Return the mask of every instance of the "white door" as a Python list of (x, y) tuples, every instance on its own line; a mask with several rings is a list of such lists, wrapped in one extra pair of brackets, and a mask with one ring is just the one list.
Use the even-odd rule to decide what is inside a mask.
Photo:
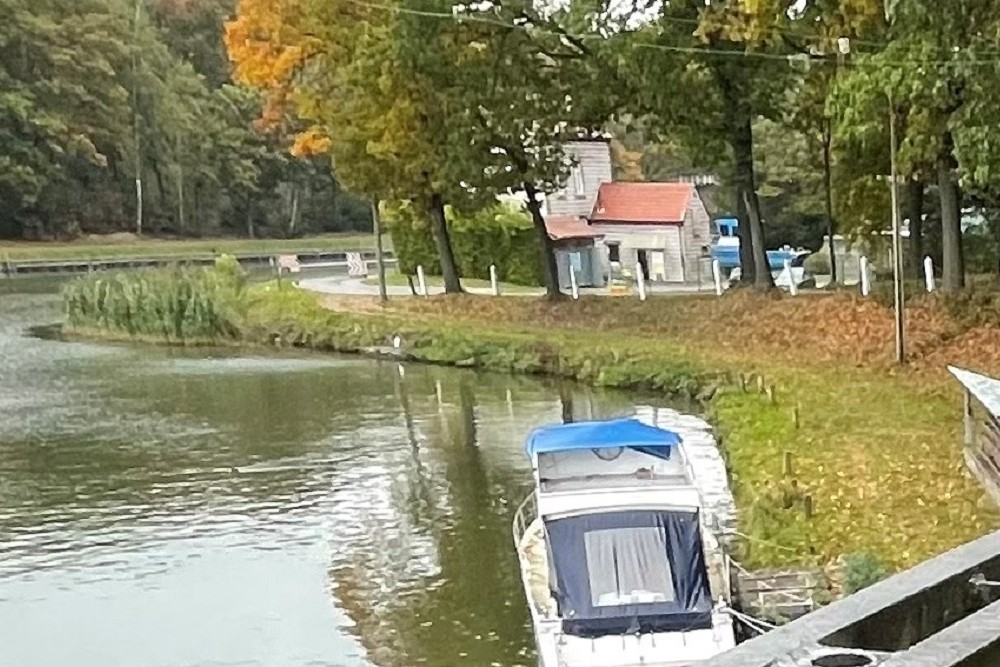
[(665, 254), (664, 278), (666, 282), (684, 282), (685, 278), (683, 263), (683, 252), (681, 234), (681, 228), (678, 226), (671, 226), (666, 229), (665, 240)]

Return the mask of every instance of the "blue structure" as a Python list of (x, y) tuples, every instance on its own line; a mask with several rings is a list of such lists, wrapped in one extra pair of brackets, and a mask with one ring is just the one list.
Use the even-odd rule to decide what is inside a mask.
[[(719, 238), (711, 245), (711, 256), (713, 260), (718, 260), (721, 270), (728, 271), (741, 267), (739, 254), (740, 250), (740, 242), (738, 236), (738, 219), (730, 217), (724, 217), (715, 219), (716, 231)], [(782, 271), (786, 260), (790, 260), (792, 267), (800, 267), (805, 258), (812, 252), (800, 250), (789, 249), (769, 250), (766, 253), (771, 271)]]
[(526, 442), (526, 450), (530, 458), (538, 454), (577, 450), (586, 450), (612, 448), (629, 448), (664, 458), (669, 458), (670, 449), (680, 444), (682, 440), (676, 433), (647, 425), (635, 419), (628, 418), (605, 421), (593, 421), (554, 425), (538, 428), (530, 434)]

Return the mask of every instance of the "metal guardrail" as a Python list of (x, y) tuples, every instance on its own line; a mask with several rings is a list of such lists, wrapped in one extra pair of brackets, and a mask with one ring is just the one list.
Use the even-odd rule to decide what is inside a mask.
[(531, 524), (538, 516), (537, 493), (533, 490), (521, 503), (516, 510), (512, 526), (513, 539), (516, 547), (519, 546), (528, 528)]
[[(215, 262), (218, 255), (210, 253), (199, 253), (190, 255), (154, 255), (150, 256), (65, 259), (17, 260), (6, 258), (0, 264), (0, 273), (7, 275), (53, 273), (80, 273), (95, 270), (120, 270), (172, 265), (210, 265)], [(296, 255), (304, 268), (339, 268), (348, 266), (347, 251), (302, 250), (283, 253)], [(281, 252), (269, 253), (231, 253), (241, 264), (253, 266), (272, 265)], [(360, 251), (363, 260), (375, 261), (375, 251)], [(385, 263), (393, 263), (396, 259), (391, 251), (385, 251)]]

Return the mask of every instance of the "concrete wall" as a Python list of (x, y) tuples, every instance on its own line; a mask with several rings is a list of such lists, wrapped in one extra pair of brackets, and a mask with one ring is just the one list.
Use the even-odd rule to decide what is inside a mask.
[(1000, 531), (966, 544), (780, 627), (703, 663), (703, 667), (812, 667), (811, 657), (837, 648), (874, 652), (878, 660), (870, 667), (965, 667), (1000, 664), (1000, 606), (997, 588), (975, 586), (970, 582), (975, 574), (992, 581), (1000, 579)]
[(579, 178), (582, 182), (582, 188), (578, 189), (579, 182), (575, 174), (570, 175), (564, 187), (546, 198), (546, 209), (548, 215), (559, 215), (588, 216), (592, 213), (600, 185), (613, 180), (610, 147), (606, 141), (582, 141), (566, 143), (564, 150), (578, 162), (574, 169), (579, 170)]

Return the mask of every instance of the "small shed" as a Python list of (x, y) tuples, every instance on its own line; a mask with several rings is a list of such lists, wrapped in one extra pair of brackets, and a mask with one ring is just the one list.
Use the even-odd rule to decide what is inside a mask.
[(633, 271), (640, 267), (646, 279), (671, 283), (700, 284), (711, 279), (710, 247), (712, 234), (709, 214), (694, 184), (679, 182), (610, 182), (601, 184), (589, 222), (594, 229), (602, 233), (606, 251), (602, 260), (610, 267), (617, 265), (626, 270)]
[(584, 219), (572, 216), (552, 215), (545, 220), (549, 236), (554, 241), (560, 288), (571, 289), (570, 269), (575, 271), (578, 287), (604, 287), (606, 281), (596, 241), (604, 235), (589, 226)]
[(993, 502), (1000, 506), (1000, 380), (959, 368), (949, 367), (950, 371), (963, 386), (965, 393), (963, 416), (964, 425), (963, 454), (967, 468), (984, 487)]

